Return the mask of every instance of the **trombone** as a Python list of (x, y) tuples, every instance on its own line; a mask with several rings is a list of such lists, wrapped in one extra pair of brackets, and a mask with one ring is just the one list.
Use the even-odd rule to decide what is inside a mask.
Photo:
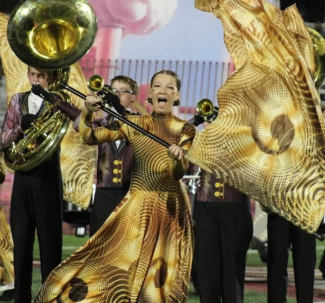
[[(120, 114), (115, 112), (110, 109), (105, 107), (104, 105), (100, 105), (100, 109), (125, 123), (138, 131), (143, 134), (147, 136), (158, 143), (168, 148), (172, 145), (171, 144), (167, 142), (153, 134), (147, 131), (131, 121), (126, 118), (128, 117), (123, 116)], [(67, 90), (85, 100), (87, 96), (72, 87), (65, 83), (61, 82), (60, 85), (63, 88)], [(184, 151), (184, 158), (193, 163), (194, 164), (198, 164), (198, 161), (187, 153), (188, 152)], [(211, 169), (201, 163), (200, 162), (200, 166), (205, 170), (212, 173)], [(213, 106), (212, 102), (211, 103)]]
[[(101, 96), (103, 99), (104, 103), (108, 103), (109, 106), (114, 106), (116, 110), (120, 111), (124, 111), (123, 110), (122, 108), (118, 109), (109, 101), (110, 97), (112, 98), (112, 95), (116, 95), (115, 94), (112, 90), (112, 89), (109, 85), (105, 85), (104, 82), (103, 77), (97, 74), (94, 74), (88, 79), (87, 84), (88, 88), (92, 91), (97, 93), (97, 95)], [(145, 108), (139, 102), (135, 101), (133, 101), (133, 108), (134, 108), (142, 115), (147, 115), (148, 113)]]
[(194, 115), (194, 117), (187, 121), (195, 126), (198, 126), (204, 122), (208, 122), (210, 123), (214, 121), (217, 117), (219, 108), (214, 106), (211, 100), (205, 98), (200, 100), (199, 100), (197, 104), (197, 115)]
[[(137, 130), (143, 134), (149, 137), (155, 141), (168, 148), (168, 147), (172, 146), (167, 142), (165, 141), (153, 134), (147, 131), (131, 121), (126, 118), (126, 117), (119, 113), (117, 113), (108, 108), (103, 105), (100, 105), (101, 110), (102, 110), (107, 113), (120, 120)], [(87, 96), (72, 87), (65, 83), (61, 82), (60, 86), (81, 98), (85, 100)], [(120, 106), (124, 108), (121, 104)]]
[(115, 95), (110, 86), (109, 85), (105, 85), (104, 82), (103, 77), (97, 74), (94, 74), (88, 79), (87, 84), (88, 87), (91, 91), (96, 92), (101, 96), (102, 95), (111, 94)]
[(211, 100), (205, 98), (200, 100), (199, 100), (197, 104), (197, 112), (199, 116), (203, 117), (204, 122), (212, 122), (217, 118), (219, 110), (219, 108), (215, 107), (212, 102)]
[[(125, 117), (127, 113), (126, 109), (121, 105), (118, 97), (111, 89), (110, 85), (105, 85), (104, 82), (103, 77), (97, 74), (94, 74), (88, 79), (87, 84), (88, 88), (92, 91), (97, 93), (97, 95), (101, 97), (105, 106), (106, 103), (109, 107), (114, 107), (117, 112), (121, 115)], [(61, 88), (63, 84), (64, 84), (62, 81), (61, 86)]]

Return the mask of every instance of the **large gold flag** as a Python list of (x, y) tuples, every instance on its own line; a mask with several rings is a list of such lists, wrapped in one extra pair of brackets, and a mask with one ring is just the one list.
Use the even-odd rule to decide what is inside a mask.
[(297, 226), (311, 233), (317, 229), (324, 214), (324, 180), (324, 151), (325, 146), (324, 133), (324, 119), (321, 112), (319, 96), (313, 81), (315, 66), (313, 46), (309, 32), (296, 7), (292, 5), (283, 12), (265, 0), (196, 0), (195, 4), (197, 8), (214, 14), (223, 23), (225, 43), (237, 69), (218, 91), (219, 116), (209, 127), (198, 133), (189, 152), (189, 156), (196, 159), (197, 164), (219, 176), (225, 181), (257, 200), (271, 211), (280, 215)]
[(14, 276), (13, 255), (13, 242), (10, 228), (9, 224), (8, 224), (1, 206), (0, 207), (0, 288), (4, 286), (9, 284), (14, 283)]
[[(5, 287), (5, 288), (10, 287), (14, 287), (14, 276), (13, 255), (13, 241), (9, 224), (8, 224), (3, 211), (2, 207), (0, 205), (0, 290)], [(0, 185), (5, 181), (5, 171), (0, 162)]]
[[(61, 168), (63, 181), (64, 197), (66, 201), (71, 202), (85, 209), (89, 204), (92, 192), (92, 187), (94, 180), (94, 173), (96, 165), (96, 156), (97, 150), (95, 146), (88, 146), (82, 143), (81, 136), (75, 131), (71, 123), (60, 145), (61, 151)], [(6, 80), (7, 104), (14, 93), (28, 91), (30, 90), (30, 84), (27, 77), (27, 65), (20, 60), (12, 51), (8, 42), (7, 35), (7, 26), (9, 18), (6, 14), (0, 13), (0, 56)], [(76, 63), (71, 66), (69, 85), (81, 92), (87, 93), (88, 89), (84, 75), (78, 63)], [(69, 94), (73, 104), (80, 108), (83, 106), (83, 100), (71, 94)]]

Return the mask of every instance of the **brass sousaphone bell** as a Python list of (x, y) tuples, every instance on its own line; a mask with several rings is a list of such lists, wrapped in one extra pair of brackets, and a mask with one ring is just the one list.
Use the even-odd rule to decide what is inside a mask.
[(25, 63), (39, 69), (50, 70), (55, 70), (66, 67), (76, 62), (87, 53), (94, 41), (97, 29), (97, 23), (95, 14), (87, 0), (27, 0), (17, 5), (11, 15), (8, 25), (8, 41), (14, 53)]
[[(69, 95), (60, 90), (60, 82), (68, 83), (70, 66), (76, 62), (87, 53), (94, 41), (97, 30), (97, 22), (95, 14), (92, 8), (86, 0), (27, 0), (18, 4), (14, 9), (9, 19), (7, 31), (8, 41), (11, 48), (18, 58), (26, 64), (40, 70), (49, 70), (54, 74), (55, 80), (49, 87), (50, 92), (59, 94), (61, 99), (71, 103)], [(25, 137), (4, 150), (4, 157), (6, 165), (13, 170), (29, 170), (48, 159), (58, 147), (68, 127), (69, 119), (60, 111), (50, 116), (51, 104), (45, 112), (40, 113), (39, 117), (25, 133)], [(31, 148), (36, 141), (36, 148)]]

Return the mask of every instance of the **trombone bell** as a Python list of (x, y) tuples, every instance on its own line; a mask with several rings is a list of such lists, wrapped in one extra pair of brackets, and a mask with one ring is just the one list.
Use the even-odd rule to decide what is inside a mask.
[(87, 84), (88, 88), (92, 91), (97, 92), (102, 90), (104, 86), (104, 82), (103, 78), (99, 75), (95, 75), (97, 74), (93, 75), (88, 79)]
[(216, 107), (214, 107), (213, 102), (209, 99), (204, 98), (204, 99), (199, 100), (197, 104), (197, 112), (198, 116), (203, 117), (202, 122), (198, 122), (199, 124), (204, 122), (203, 121), (212, 123), (217, 117), (218, 115), (218, 108)]
[(197, 111), (198, 115), (203, 116), (208, 116), (213, 113), (214, 109), (214, 107), (212, 101), (208, 99), (202, 99), (198, 101), (197, 106)]

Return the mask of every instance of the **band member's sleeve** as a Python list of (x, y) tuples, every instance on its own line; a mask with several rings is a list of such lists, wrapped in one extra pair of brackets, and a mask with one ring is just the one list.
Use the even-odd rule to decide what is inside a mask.
[(10, 144), (18, 139), (18, 137), (22, 135), (22, 130), (20, 125), (21, 121), (22, 114), (21, 114), (19, 98), (19, 94), (15, 94), (12, 98), (9, 104), (9, 106), (6, 113), (2, 130), (0, 136), (0, 145), (2, 149), (7, 148)]
[(94, 114), (88, 114), (82, 113), (80, 121), (79, 131), (83, 139), (83, 142), (89, 145), (96, 145), (105, 142), (110, 142), (124, 138), (123, 132), (121, 131), (121, 127), (122, 123), (116, 120), (110, 123), (105, 126), (99, 127), (94, 127)]

